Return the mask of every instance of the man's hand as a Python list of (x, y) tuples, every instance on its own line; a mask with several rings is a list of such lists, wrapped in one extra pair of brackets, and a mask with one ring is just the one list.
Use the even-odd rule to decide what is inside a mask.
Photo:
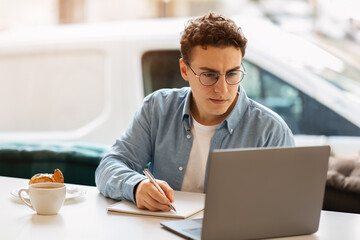
[(135, 195), (137, 206), (140, 209), (147, 209), (151, 211), (170, 211), (169, 203), (174, 201), (173, 197), (174, 193), (173, 189), (169, 186), (167, 182), (159, 180), (156, 181), (165, 193), (167, 197), (163, 196), (149, 180), (145, 179), (138, 184)]

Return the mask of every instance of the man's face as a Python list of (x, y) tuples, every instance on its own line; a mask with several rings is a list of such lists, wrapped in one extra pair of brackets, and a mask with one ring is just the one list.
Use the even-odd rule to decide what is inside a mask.
[(189, 64), (196, 74), (199, 75), (204, 72), (216, 72), (221, 74), (218, 81), (213, 85), (209, 86), (205, 86), (201, 84), (198, 77), (195, 75), (181, 58), (180, 65), (181, 73), (184, 79), (189, 82), (192, 91), (191, 108), (191, 112), (194, 118), (200, 123), (204, 125), (213, 125), (218, 124), (226, 118), (231, 112), (236, 103), (239, 84), (229, 85), (225, 80), (225, 74), (232, 70), (240, 70), (242, 58), (241, 50), (231, 46), (221, 48), (219, 47), (207, 46), (207, 49), (203, 49), (200, 45), (193, 48), (191, 56), (191, 61)]

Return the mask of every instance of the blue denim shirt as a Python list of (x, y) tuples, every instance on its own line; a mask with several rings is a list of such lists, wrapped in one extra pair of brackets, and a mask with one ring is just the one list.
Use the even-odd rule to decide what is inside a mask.
[[(115, 199), (126, 199), (135, 203), (133, 188), (141, 181), (146, 178), (142, 173), (148, 162), (151, 162), (151, 170), (155, 178), (164, 180), (175, 190), (180, 190), (186, 169), (193, 141), (192, 135), (190, 131), (192, 123), (190, 109), (191, 89), (186, 87), (179, 89), (164, 89), (156, 91), (145, 98), (142, 107), (135, 115), (131, 124), (101, 161), (95, 173), (96, 184), (100, 192), (105, 196)], [(287, 125), (276, 113), (248, 98), (242, 87), (240, 85), (238, 100), (233, 110), (223, 122), (216, 129), (211, 142), (210, 151), (214, 149), (267, 147), (284, 146), (294, 146), (293, 136)]]

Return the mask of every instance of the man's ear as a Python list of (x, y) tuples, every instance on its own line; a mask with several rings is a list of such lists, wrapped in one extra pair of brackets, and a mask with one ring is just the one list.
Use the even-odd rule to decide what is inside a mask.
[(185, 81), (188, 81), (188, 69), (187, 65), (183, 59), (181, 58), (180, 57), (179, 63), (180, 67), (180, 71), (182, 76)]

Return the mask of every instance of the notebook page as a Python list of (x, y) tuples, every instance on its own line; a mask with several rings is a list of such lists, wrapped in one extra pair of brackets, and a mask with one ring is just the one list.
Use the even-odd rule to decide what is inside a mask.
[(107, 207), (108, 211), (120, 212), (122, 213), (143, 215), (156, 216), (176, 218), (180, 218), (184, 219), (189, 217), (199, 212), (204, 210), (205, 194), (201, 193), (193, 193), (189, 192), (175, 191), (174, 196), (175, 201), (173, 203), (174, 207), (176, 208), (177, 212), (172, 211), (166, 212), (154, 212), (147, 210), (138, 209), (134, 203), (124, 200)]

